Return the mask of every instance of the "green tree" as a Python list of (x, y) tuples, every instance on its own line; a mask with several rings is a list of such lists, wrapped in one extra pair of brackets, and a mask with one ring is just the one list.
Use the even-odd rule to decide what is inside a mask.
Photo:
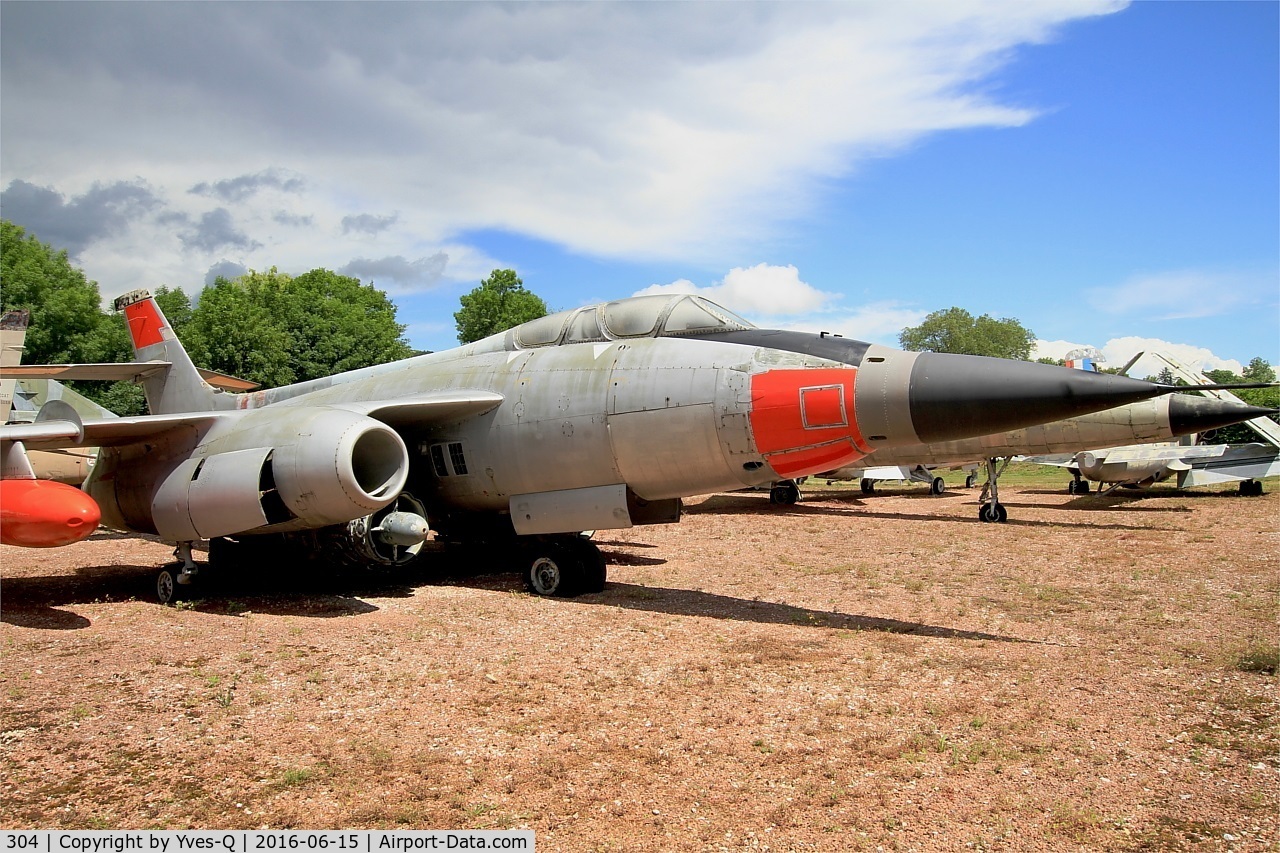
[(56, 250), (8, 220), (0, 220), (0, 306), (2, 310), (26, 309), (32, 312), (24, 343), (23, 362), (31, 364), (50, 364), (91, 361), (105, 347), (98, 337), (98, 330), (104, 319), (97, 282), (87, 279), (82, 271), (72, 266), (65, 250)]
[(526, 289), (513, 269), (495, 270), (476, 288), (461, 297), (461, 309), (455, 313), (459, 341), (464, 344), (473, 342), (523, 323), (547, 315), (548, 308), (542, 299)]
[(219, 279), (204, 291), (186, 327), (189, 332), (188, 350), (198, 365), (257, 382), (268, 388), (317, 378), (407, 357), (413, 353), (403, 338), (404, 326), (395, 322), (396, 309), (384, 293), (355, 279), (320, 268), (294, 278), (273, 268), (265, 272), (251, 272), (234, 280)]
[(1259, 356), (1252, 359), (1249, 364), (1244, 370), (1243, 377), (1248, 382), (1276, 382), (1276, 373), (1274, 369), (1265, 359)]
[(954, 307), (930, 313), (919, 326), (904, 328), (899, 337), (901, 346), (907, 350), (966, 354), (1025, 360), (1029, 359), (1035, 335), (1015, 319), (996, 319), (986, 315), (975, 318), (966, 310)]

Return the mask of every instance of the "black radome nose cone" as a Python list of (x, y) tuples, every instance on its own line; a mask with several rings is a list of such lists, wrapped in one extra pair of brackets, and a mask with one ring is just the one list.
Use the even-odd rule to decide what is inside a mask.
[(1012, 430), (1086, 414), (1158, 396), (1167, 390), (1160, 385), (1119, 375), (1103, 374), (1052, 365), (977, 356), (937, 353), (921, 353), (912, 369), (909, 396), (913, 426), (922, 443), (933, 443)]
[(1176, 436), (1199, 433), (1273, 413), (1277, 410), (1232, 401), (1226, 401), (1199, 396), (1192, 396), (1184, 394), (1173, 394), (1169, 402), (1169, 415), (1172, 432)]

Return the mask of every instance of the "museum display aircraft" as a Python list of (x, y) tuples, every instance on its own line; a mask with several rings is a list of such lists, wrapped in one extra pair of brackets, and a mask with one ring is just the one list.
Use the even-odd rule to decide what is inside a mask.
[(859, 481), (864, 494), (874, 493), (873, 473), (880, 479), (899, 479), (894, 472), (907, 474), (899, 478), (930, 482), (933, 494), (942, 493), (943, 485), (933, 471), (938, 468), (986, 467), (987, 483), (979, 502), (979, 519), (998, 523), (1007, 519), (1007, 509), (999, 502), (998, 481), (1009, 459), (1018, 456), (1068, 455), (1124, 444), (1134, 445), (1163, 442), (1264, 416), (1275, 410), (1245, 404), (1237, 399), (1217, 400), (1178, 394), (1128, 404), (1104, 411), (1010, 431), (955, 441), (902, 446), (878, 450), (853, 464), (818, 474), (817, 479)]
[[(1263, 493), (1262, 480), (1266, 477), (1280, 475), (1280, 425), (1265, 415), (1271, 410), (1259, 410), (1260, 414), (1243, 422), (1259, 437), (1259, 441), (1236, 445), (1195, 443), (1187, 439), (1175, 444), (1117, 446), (1081, 453), (1029, 457), (1027, 461), (1066, 468), (1074, 476), (1067, 489), (1071, 494), (1088, 494), (1091, 481), (1097, 482), (1108, 492), (1120, 487), (1144, 487), (1176, 477), (1177, 488), (1185, 488), (1218, 483), (1237, 482), (1241, 496), (1258, 496)], [(1210, 384), (1206, 377), (1167, 354), (1152, 352), (1153, 356), (1164, 362), (1176, 377), (1188, 383), (1189, 388), (1198, 390)], [(1204, 392), (1223, 405), (1244, 405), (1243, 401), (1227, 390), (1217, 389)]]
[[(691, 295), (636, 297), (554, 314), (455, 349), (278, 388), (236, 394), (204, 382), (149, 293), (136, 290), (117, 299), (135, 345), (135, 370), (152, 415), (85, 421), (61, 401), (48, 402), (32, 424), (0, 426), (5, 478), (28, 476), (24, 450), (94, 444), (102, 450), (82, 493), (111, 528), (156, 534), (175, 545), (180, 565), (159, 571), (156, 594), (165, 601), (196, 580), (202, 568), (190, 556), (194, 543), (210, 539), (209, 570), (278, 548), (365, 564), (399, 565), (414, 559), (431, 529), (445, 542), (474, 546), (500, 541), (520, 558), (527, 587), (539, 595), (569, 595), (602, 589), (606, 574), (603, 556), (581, 532), (679, 521), (682, 498), (805, 476), (847, 465), (880, 449), (956, 441), (1159, 397), (1174, 387), (1047, 365), (963, 355), (906, 352), (830, 335), (760, 329), (710, 301)], [(59, 524), (59, 516), (26, 504), (16, 515), (5, 506), (3, 524)]]

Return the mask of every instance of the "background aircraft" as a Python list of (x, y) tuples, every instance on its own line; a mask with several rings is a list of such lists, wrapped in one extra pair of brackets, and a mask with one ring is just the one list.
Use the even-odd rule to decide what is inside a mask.
[[(1261, 480), (1266, 477), (1280, 475), (1280, 427), (1268, 417), (1260, 416), (1244, 421), (1260, 438), (1260, 442), (1238, 445), (1188, 443), (1113, 447), (1082, 453), (1053, 456), (1031, 456), (1027, 461), (1067, 468), (1074, 476), (1067, 490), (1075, 495), (1089, 493), (1091, 480), (1107, 486), (1108, 492), (1120, 486), (1137, 487), (1164, 481), (1176, 474), (1178, 488), (1237, 481), (1242, 496), (1257, 496), (1263, 493)], [(1210, 380), (1167, 354), (1151, 353), (1163, 361), (1175, 375), (1192, 386), (1208, 386)], [(1203, 392), (1224, 403), (1241, 403), (1240, 399), (1228, 391), (1218, 389)]]
[[(904, 352), (843, 338), (757, 328), (704, 298), (684, 295), (633, 298), (550, 315), (464, 347), (250, 394), (230, 394), (203, 381), (149, 293), (137, 290), (118, 299), (135, 346), (134, 370), (142, 383), (152, 415), (84, 422), (70, 406), (51, 400), (32, 424), (0, 426), (7, 476), (30, 476), (22, 443), (35, 449), (93, 444), (103, 448), (85, 488), (111, 527), (155, 534), (177, 545), (182, 568), (176, 577), (167, 566), (156, 578), (162, 601), (197, 578), (192, 543), (210, 539), (210, 564), (237, 562), (282, 546), (294, 554), (394, 566), (412, 558), (433, 525), (439, 539), (472, 545), (501, 543), (519, 552), (528, 587), (538, 594), (568, 595), (602, 589), (606, 572), (601, 553), (580, 532), (679, 520), (682, 497), (757, 485), (840, 467), (880, 449), (957, 440), (1158, 397), (1173, 388), (1137, 380), (1024, 362), (945, 354)], [(56, 522), (35, 506), (26, 507), (25, 524)]]
[[(84, 456), (73, 458), (55, 451), (27, 455), (19, 442), (0, 440), (0, 543), (28, 547), (54, 547), (69, 544), (87, 537), (96, 529), (100, 519), (100, 511), (96, 503), (82, 492), (63, 482), (55, 482), (51, 470), (72, 479), (87, 474), (88, 462)], [(7, 421), (15, 399), (16, 380), (6, 376), (20, 361), (29, 319), (28, 311), (10, 311), (0, 317), (0, 423)], [(63, 400), (55, 400), (44, 410), (46, 419), (69, 415), (78, 420), (78, 414)], [(9, 427), (20, 435), (23, 429), (44, 430), (40, 425), (32, 424)], [(33, 462), (42, 466), (39, 477)]]
[[(983, 464), (987, 467), (988, 483), (980, 499), (979, 518), (985, 521), (1006, 521), (1008, 512), (998, 501), (998, 481), (1003, 469), (995, 460), (1021, 456), (1073, 453), (1086, 449), (1111, 447), (1122, 443), (1161, 442), (1265, 415), (1273, 410), (1248, 405), (1236, 399), (1218, 400), (1182, 395), (1171, 395), (1085, 415), (1021, 429), (955, 441), (880, 449), (852, 465), (817, 474), (822, 479), (862, 480), (869, 469), (922, 469)], [(875, 486), (863, 483), (863, 493), (871, 493)]]

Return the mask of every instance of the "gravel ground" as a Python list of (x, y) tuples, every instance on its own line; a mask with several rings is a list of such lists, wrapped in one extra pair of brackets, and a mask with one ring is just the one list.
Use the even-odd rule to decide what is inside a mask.
[(1248, 499), (1212, 490), (1072, 498), (1056, 490), (1006, 489), (1007, 525), (978, 523), (974, 492), (889, 488), (870, 498), (853, 489), (814, 487), (799, 506), (781, 509), (756, 492), (691, 500), (682, 524), (600, 532), (611, 573), (605, 592), (568, 600), (530, 597), (516, 576), (444, 560), (389, 578), (264, 577), (173, 608), (151, 603), (152, 576), (171, 551), (161, 544), (102, 533), (73, 547), (44, 551), (0, 547), (1, 823), (7, 828), (533, 828), (540, 850), (1276, 850), (1280, 792), (1275, 673), (1280, 585), (1280, 494)]

